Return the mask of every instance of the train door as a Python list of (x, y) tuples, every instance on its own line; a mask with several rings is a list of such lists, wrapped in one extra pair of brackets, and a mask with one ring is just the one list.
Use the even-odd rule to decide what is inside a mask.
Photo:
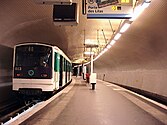
[(55, 89), (59, 89), (60, 75), (60, 54), (59, 54), (55, 52), (54, 57), (54, 83), (56, 83), (55, 87), (57, 88)]
[(62, 86), (63, 84), (63, 58), (60, 54), (60, 71), (59, 82), (59, 86)]
[(70, 79), (70, 63), (68, 61), (68, 82)]
[(66, 76), (65, 74), (66, 79), (65, 77), (65, 83), (67, 83), (67, 70), (68, 72), (67, 67), (67, 63), (68, 63), (66, 59), (65, 61), (65, 68), (66, 66), (65, 70)]

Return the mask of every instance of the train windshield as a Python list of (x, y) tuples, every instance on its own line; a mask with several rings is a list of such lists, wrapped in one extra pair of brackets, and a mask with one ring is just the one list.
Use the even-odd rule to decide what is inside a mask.
[(16, 47), (15, 64), (16, 67), (39, 67), (37, 66), (46, 67), (51, 67), (52, 63), (52, 48), (50, 47), (39, 45), (22, 45), (24, 46), (20, 46)]

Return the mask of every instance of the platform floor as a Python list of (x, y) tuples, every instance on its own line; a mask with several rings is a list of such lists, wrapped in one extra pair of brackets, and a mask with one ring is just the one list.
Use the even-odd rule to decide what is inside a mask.
[(79, 78), (74, 78), (76, 81), (73, 88), (67, 93), (62, 95), (57, 98), (43, 109), (38, 112), (21, 124), (24, 125), (162, 125), (167, 123), (167, 111), (143, 99), (124, 90), (124, 89), (109, 83), (97, 80), (96, 89), (91, 91), (91, 86), (84, 81), (83, 81), (81, 77), (77, 77)]

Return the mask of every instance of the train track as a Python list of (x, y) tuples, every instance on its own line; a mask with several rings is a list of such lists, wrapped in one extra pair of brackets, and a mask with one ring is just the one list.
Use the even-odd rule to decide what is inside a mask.
[[(44, 98), (44, 100), (38, 100), (24, 101), (24, 103), (22, 102), (21, 104), (21, 100), (7, 100), (9, 101), (5, 103), (5, 106), (4, 103), (2, 107), (0, 104), (0, 125), (5, 125), (9, 123), (15, 118), (23, 113), (29, 109), (33, 106), (34, 106), (40, 102), (46, 100), (50, 98), (51, 96), (47, 96), (49, 97)], [(64, 86), (57, 91), (52, 95), (53, 96), (61, 91), (67, 86), (70, 84), (68, 84)]]
[(5, 108), (0, 108), (0, 114), (1, 112), (0, 117), (0, 125), (2, 125), (8, 122), (17, 116), (21, 114), (27, 110), (31, 107), (38, 103), (38, 101), (32, 101), (28, 103), (28, 104), (20, 106), (22, 105), (18, 104), (18, 101), (17, 103), (13, 103), (6, 106), (3, 107)]

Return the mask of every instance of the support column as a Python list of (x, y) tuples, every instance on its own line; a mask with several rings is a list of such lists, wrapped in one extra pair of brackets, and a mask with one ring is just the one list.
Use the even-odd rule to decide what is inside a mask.
[(90, 74), (94, 73), (93, 72), (93, 54), (91, 54), (91, 70)]
[(92, 85), (92, 90), (95, 90), (96, 80), (96, 73), (93, 73), (93, 54), (91, 54), (91, 69), (90, 78), (90, 82)]

